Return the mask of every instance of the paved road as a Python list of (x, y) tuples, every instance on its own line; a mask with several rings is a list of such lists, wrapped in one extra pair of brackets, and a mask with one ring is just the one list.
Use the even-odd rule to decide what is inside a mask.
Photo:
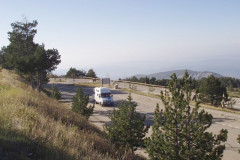
[[(212, 114), (214, 118), (212, 126), (211, 126), (208, 131), (218, 134), (221, 129), (227, 129), (229, 133), (228, 134), (228, 139), (226, 143), (226, 149), (224, 152), (223, 160), (240, 160), (240, 155), (237, 150), (240, 149), (240, 144), (237, 143), (237, 137), (240, 133), (240, 115), (236, 114), (213, 110), (209, 109), (205, 109), (207, 112)], [(116, 107), (119, 102), (127, 98), (128, 94), (119, 90), (112, 90), (113, 96), (116, 104), (112, 107), (101, 107), (100, 105), (96, 105), (94, 111), (93, 115), (90, 117), (90, 121), (101, 129), (102, 129), (104, 124), (110, 121), (107, 115)], [(134, 94), (132, 92), (132, 99), (138, 103), (137, 111), (141, 113), (146, 115), (146, 124), (153, 125), (153, 114), (157, 103), (159, 103), (161, 109), (163, 105), (160, 99), (152, 98), (140, 95)], [(58, 83), (56, 84), (62, 93), (62, 97), (61, 101), (71, 104), (71, 100), (76, 90), (76, 86), (72, 85)], [(85, 94), (93, 95), (93, 88), (89, 87), (83, 87)], [(148, 136), (151, 135), (151, 127), (148, 134)], [(139, 153), (146, 155), (140, 149)], [(69, 107), (70, 109), (70, 104)]]

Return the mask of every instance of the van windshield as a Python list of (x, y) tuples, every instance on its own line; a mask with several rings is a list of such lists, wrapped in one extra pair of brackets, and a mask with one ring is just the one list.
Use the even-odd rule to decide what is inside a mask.
[(101, 97), (110, 97), (112, 95), (109, 93), (103, 93), (102, 92)]

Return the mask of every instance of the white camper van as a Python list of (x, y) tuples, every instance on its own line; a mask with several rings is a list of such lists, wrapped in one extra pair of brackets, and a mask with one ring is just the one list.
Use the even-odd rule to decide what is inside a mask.
[(95, 103), (98, 103), (103, 106), (106, 105), (110, 105), (112, 106), (114, 104), (113, 97), (109, 88), (101, 87), (95, 87), (94, 90), (94, 97)]

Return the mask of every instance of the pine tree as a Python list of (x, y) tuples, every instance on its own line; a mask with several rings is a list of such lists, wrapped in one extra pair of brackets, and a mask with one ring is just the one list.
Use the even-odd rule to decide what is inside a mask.
[(224, 87), (220, 80), (212, 75), (207, 78), (202, 80), (202, 82), (199, 88), (200, 95), (200, 99), (204, 102), (211, 103), (211, 105), (215, 105), (216, 106), (220, 105), (224, 94), (225, 100), (228, 100), (228, 96), (227, 92), (226, 87)]
[(85, 95), (81, 87), (80, 86), (77, 88), (76, 95), (73, 97), (72, 110), (75, 112), (80, 114), (88, 119), (92, 114), (93, 113), (94, 105), (90, 105), (88, 108), (89, 96), (90, 95)]
[(107, 124), (105, 125), (105, 129), (107, 132), (107, 134), (111, 141), (119, 147), (124, 147), (128, 148), (132, 151), (134, 151), (136, 147), (143, 146), (144, 142), (143, 138), (144, 138), (149, 128), (149, 126), (144, 126), (145, 118), (145, 116), (143, 116), (139, 113), (136, 112), (136, 108), (137, 104), (136, 103), (132, 101), (131, 95), (129, 95), (127, 100), (126, 100), (122, 102), (118, 105), (119, 110), (113, 110), (112, 114), (108, 115), (111, 120), (111, 124)]
[(85, 75), (88, 77), (96, 78), (97, 77), (95, 71), (93, 69), (89, 69), (88, 73)]
[(73, 78), (82, 77), (86, 75), (86, 72), (83, 70), (77, 70), (76, 68), (72, 68), (72, 66), (66, 74), (65, 77), (69, 78)]
[(61, 93), (58, 88), (57, 86), (53, 85), (51, 90), (50, 97), (58, 100), (61, 98)]
[(41, 89), (42, 83), (42, 77), (47, 75), (45, 74), (48, 72), (50, 72), (56, 69), (56, 66), (61, 62), (60, 57), (58, 50), (54, 49), (51, 49), (45, 50), (45, 46), (43, 43), (42, 45), (38, 45), (38, 46), (35, 51), (33, 57), (34, 55), (34, 69), (37, 75), (37, 89), (40, 93)]
[(37, 25), (39, 23), (35, 20), (31, 22), (28, 22), (25, 17), (25, 22), (16, 22), (11, 24), (13, 31), (8, 33), (10, 43), (6, 48), (5, 46), (4, 51), (6, 54), (4, 55), (5, 61), (4, 67), (5, 66), (10, 69), (16, 69), (21, 72), (23, 73), (27, 73), (31, 75), (30, 80), (31, 78), (31, 84), (33, 88), (34, 86), (33, 76), (34, 72), (34, 65), (33, 61), (34, 59), (33, 54), (36, 48), (36, 44), (33, 41), (34, 37), (38, 30), (34, 29)]
[(2, 47), (0, 54), (0, 63), (4, 68), (17, 70), (18, 72), (30, 77), (31, 84), (32, 88), (35, 88), (34, 75), (37, 74), (37, 87), (38, 91), (41, 91), (41, 88), (43, 77), (46, 77), (46, 74), (56, 69), (56, 66), (61, 62), (59, 52), (55, 49), (51, 49), (45, 50), (44, 44), (40, 45), (33, 41), (35, 36), (37, 32), (36, 27), (38, 23), (36, 20), (29, 22), (25, 19), (25, 22), (16, 22), (11, 24), (13, 30), (10, 32), (8, 32), (10, 44), (6, 47)]
[(158, 104), (154, 114), (154, 120), (153, 131), (152, 136), (146, 139), (147, 151), (151, 159), (160, 159), (183, 160), (203, 160), (207, 159), (216, 160), (221, 159), (225, 146), (221, 143), (226, 141), (227, 137), (227, 130), (221, 130), (219, 135), (214, 135), (210, 132), (205, 131), (211, 126), (213, 116), (209, 114), (203, 110), (199, 111), (199, 105), (198, 101), (194, 107), (190, 107), (190, 102), (192, 90), (192, 80), (189, 76), (187, 72), (185, 72), (184, 78), (179, 81), (176, 76), (176, 74), (173, 74), (169, 83), (169, 92), (165, 91), (165, 93), (161, 92), (161, 99), (163, 102), (165, 109), (160, 111)]

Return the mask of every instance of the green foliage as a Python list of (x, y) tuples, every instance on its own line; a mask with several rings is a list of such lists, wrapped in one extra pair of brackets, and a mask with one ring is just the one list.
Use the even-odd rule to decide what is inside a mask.
[(8, 32), (10, 44), (6, 47), (2, 47), (0, 54), (0, 63), (4, 68), (17, 70), (17, 71), (26, 75), (30, 75), (30, 79), (32, 87), (34, 88), (34, 75), (37, 75), (37, 88), (40, 92), (41, 90), (42, 79), (46, 77), (47, 72), (50, 72), (55, 69), (57, 65), (61, 62), (59, 52), (55, 49), (51, 49), (45, 50), (44, 45), (35, 44), (33, 40), (37, 32), (36, 28), (37, 24), (38, 24), (36, 20), (32, 22), (27, 22), (27, 20), (24, 22), (16, 22), (11, 24), (13, 30), (10, 32)]
[(228, 88), (239, 88), (240, 86), (240, 79), (238, 79), (230, 77), (223, 77), (219, 78), (219, 79), (224, 86)]
[(133, 77), (129, 79), (129, 81), (134, 82), (138, 82), (139, 81), (137, 77), (135, 76), (133, 76)]
[(156, 84), (155, 82), (156, 85), (164, 86), (168, 86), (168, 82), (171, 80), (168, 79), (164, 79), (160, 80), (156, 80)]
[(43, 43), (42, 45), (38, 45), (35, 51), (33, 57), (34, 55), (34, 61), (35, 67), (34, 65), (34, 70), (37, 74), (37, 87), (38, 91), (41, 91), (41, 87), (43, 78), (46, 77), (47, 72), (52, 72), (50, 71), (55, 70), (57, 65), (61, 62), (60, 57), (58, 50), (54, 49), (51, 49), (45, 50), (45, 47)]
[(199, 91), (200, 95), (200, 99), (204, 102), (211, 103), (213, 105), (220, 105), (224, 94), (225, 101), (228, 101), (228, 96), (227, 92), (226, 87), (224, 87), (220, 81), (212, 75), (207, 78), (203, 80), (200, 86)]
[(149, 77), (145, 76), (147, 77), (143, 77), (139, 79), (140, 84), (141, 83), (144, 83), (149, 84), (150, 80), (149, 81)]
[(36, 47), (35, 43), (33, 41), (34, 37), (38, 30), (34, 29), (37, 25), (37, 21), (29, 22), (25, 21), (27, 22), (16, 22), (11, 24), (13, 31), (8, 33), (10, 43), (7, 47), (3, 47), (4, 66), (3, 64), (4, 68), (5, 66), (10, 69), (16, 69), (21, 72), (28, 73), (29, 73), (33, 72), (34, 64), (32, 63), (34, 58), (33, 55), (34, 51)]
[(86, 72), (83, 70), (77, 70), (76, 68), (72, 68), (72, 66), (66, 74), (66, 77), (69, 78), (73, 78), (86, 76)]
[(166, 160), (164, 159), (192, 160), (197, 159), (199, 160), (212, 159), (216, 160), (221, 159), (225, 146), (221, 143), (226, 141), (227, 137), (227, 130), (221, 130), (219, 135), (214, 135), (210, 132), (206, 131), (211, 125), (213, 119), (212, 115), (207, 113), (203, 110), (199, 111), (199, 105), (198, 101), (194, 107), (190, 107), (190, 102), (192, 91), (193, 85), (192, 80), (186, 72), (183, 78), (179, 81), (176, 76), (176, 74), (173, 74), (169, 83), (169, 92), (161, 93), (161, 99), (164, 105), (165, 110), (160, 110), (158, 104), (154, 114), (154, 120), (153, 131), (152, 136), (146, 139), (147, 151), (149, 154), (150, 159), (159, 159)]
[(37, 47), (34, 53), (34, 57), (35, 71), (46, 71), (50, 72), (56, 69), (56, 66), (61, 62), (59, 53), (57, 49), (51, 49), (45, 50), (45, 46), (44, 44), (40, 45), (37, 44)]
[(57, 86), (53, 85), (51, 89), (50, 96), (52, 98), (59, 100), (61, 97), (61, 93), (58, 88)]
[(0, 51), (0, 63), (1, 69), (5, 61), (4, 58), (4, 52), (2, 48)]
[(93, 69), (89, 69), (88, 73), (85, 75), (88, 77), (96, 78), (97, 77), (95, 71)]
[(81, 87), (80, 86), (77, 88), (76, 95), (73, 97), (72, 110), (75, 112), (80, 114), (88, 119), (92, 114), (93, 113), (94, 105), (90, 105), (88, 108), (89, 96), (90, 95), (85, 95)]
[(156, 79), (157, 78), (153, 77), (149, 80), (149, 84), (156, 84)]
[[(123, 80), (134, 82), (144, 83), (151, 84), (155, 85), (168, 86), (169, 79), (161, 79), (157, 80), (155, 77), (151, 77), (150, 79), (147, 77), (142, 77), (138, 79), (136, 76), (134, 76), (130, 78), (126, 78)], [(238, 79), (230, 77), (220, 77), (218, 79), (224, 87), (225, 87), (231, 90), (235, 88), (235, 89), (240, 87), (240, 79)], [(192, 80), (193, 82), (193, 88), (195, 89), (199, 89), (200, 85), (207, 79), (205, 78), (198, 80), (194, 79)]]
[(111, 120), (111, 124), (107, 124), (105, 125), (105, 129), (110, 140), (119, 147), (128, 147), (133, 151), (135, 147), (143, 146), (143, 139), (145, 136), (149, 128), (149, 126), (144, 127), (145, 117), (146, 116), (143, 116), (139, 113), (136, 112), (136, 108), (137, 104), (132, 101), (131, 95), (129, 95), (127, 100), (126, 100), (122, 102), (118, 105), (119, 110), (113, 110), (112, 114), (108, 115)]
[(164, 79), (158, 80), (154, 77), (153, 76), (150, 80), (148, 77), (143, 77), (139, 79), (135, 76), (134, 76), (130, 78), (126, 78), (123, 80), (134, 82), (144, 83), (149, 84), (156, 85), (167, 86), (169, 81), (168, 79)]

